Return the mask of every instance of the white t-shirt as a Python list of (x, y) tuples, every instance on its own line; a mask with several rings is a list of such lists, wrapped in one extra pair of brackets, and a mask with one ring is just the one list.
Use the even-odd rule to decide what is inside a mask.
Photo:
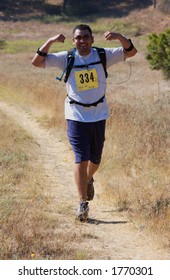
[[(81, 103), (85, 104), (89, 104), (93, 103), (97, 101), (105, 95), (106, 91), (106, 79), (102, 63), (88, 66), (89, 64), (100, 60), (97, 50), (94, 48), (92, 48), (90, 53), (86, 56), (80, 56), (76, 50), (75, 55), (74, 65), (88, 65), (84, 68), (74, 68), (72, 69), (67, 82), (66, 85), (67, 94), (73, 99)], [(107, 102), (105, 97), (103, 102), (97, 104), (97, 106), (84, 107), (80, 105), (76, 104), (71, 104), (68, 96), (65, 100), (65, 118), (68, 119), (83, 122), (96, 122), (101, 120), (108, 119), (109, 113)], [(58, 53), (48, 54), (45, 61), (45, 67), (57, 67), (63, 71), (67, 68), (67, 51), (63, 51)], [(124, 52), (122, 47), (117, 48), (105, 48), (106, 56), (106, 67), (107, 69), (112, 65), (121, 61), (124, 61)]]

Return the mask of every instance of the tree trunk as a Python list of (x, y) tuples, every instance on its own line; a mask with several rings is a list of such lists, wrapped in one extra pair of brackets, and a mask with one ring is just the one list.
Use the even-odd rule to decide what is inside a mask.
[(153, 0), (153, 7), (156, 8), (156, 0)]

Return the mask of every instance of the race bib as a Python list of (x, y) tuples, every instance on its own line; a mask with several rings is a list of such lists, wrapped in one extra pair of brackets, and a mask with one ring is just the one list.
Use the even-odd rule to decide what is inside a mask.
[(77, 90), (80, 91), (87, 90), (95, 88), (98, 88), (98, 78), (97, 74), (96, 69), (87, 69), (85, 70), (77, 71), (76, 70), (75, 75)]

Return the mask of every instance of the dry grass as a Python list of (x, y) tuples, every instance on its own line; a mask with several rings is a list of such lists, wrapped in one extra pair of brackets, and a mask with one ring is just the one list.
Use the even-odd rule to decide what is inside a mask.
[(83, 256), (79, 249), (72, 244), (80, 238), (73, 232), (66, 230), (64, 236), (61, 227), (61, 221), (56, 217), (56, 213), (53, 209), (54, 197), (51, 192), (51, 188), (43, 169), (38, 159), (39, 147), (29, 135), (0, 112), (0, 131), (1, 135), (0, 146), (0, 190), (1, 194), (0, 203), (0, 241), (1, 245), (0, 260), (44, 259), (76, 259), (81, 256), (82, 259), (87, 257), (85, 250)]
[[(38, 244), (39, 227), (37, 227), (37, 223), (40, 224), (40, 219), (44, 223), (45, 219), (38, 209), (41, 209), (45, 202), (43, 195), (43, 191), (36, 186), (41, 182), (36, 173), (36, 169), (32, 171), (32, 176), (30, 176), (32, 166), (31, 161), (35, 159), (31, 150), (32, 147), (34, 150), (36, 145), (31, 137), (30, 137), (16, 125), (1, 114), (1, 139), (0, 143), (1, 159), (1, 173), (0, 180), (1, 198), (0, 209), (1, 213), (0, 226), (0, 232), (1, 248), (0, 259), (27, 259), (31, 258), (31, 253), (35, 251)], [(43, 237), (41, 232), (41, 236)]]
[[(128, 209), (135, 222), (144, 226), (151, 226), (155, 231), (160, 232), (160, 226), (165, 235), (169, 232), (170, 212), (170, 197), (169, 193), (170, 179), (170, 156), (169, 158), (170, 144), (169, 140), (170, 132), (170, 123), (169, 106), (170, 102), (169, 93), (169, 83), (162, 80), (161, 73), (152, 71), (148, 67), (147, 63), (144, 60), (144, 51), (141, 46), (141, 52), (133, 59), (132, 66), (132, 72), (130, 80), (123, 84), (117, 84), (113, 82), (113, 88), (109, 85), (108, 97), (110, 108), (110, 118), (107, 124), (106, 144), (105, 146), (100, 178), (101, 184), (105, 186), (104, 195), (110, 198), (116, 204), (119, 211)], [(110, 179), (106, 182), (105, 177)], [(122, 69), (123, 76), (125, 70)], [(113, 71), (112, 76), (115, 76)]]
[[(101, 184), (105, 185), (108, 193), (111, 198), (116, 203), (119, 210), (131, 210), (134, 216), (134, 212), (139, 223), (142, 216), (145, 218), (145, 223), (148, 224), (148, 218), (153, 227), (157, 229), (157, 220), (159, 218), (165, 231), (169, 229), (170, 210), (169, 181), (170, 177), (169, 162), (169, 130), (170, 124), (165, 107), (163, 111), (159, 105), (151, 104), (149, 108), (135, 108), (125, 105), (113, 104), (111, 117), (108, 123), (107, 132), (106, 143), (103, 162), (101, 167), (102, 173)], [(109, 181), (105, 182), (105, 178), (109, 178)]]
[[(24, 54), (21, 55), (17, 54), (11, 59), (11, 55), (7, 64), (5, 61), (7, 56), (2, 56), (1, 66), (3, 69), (3, 74), (0, 78), (1, 85), (0, 88), (0, 98), (8, 102), (18, 103), (25, 107), (25, 109), (33, 111), (37, 116), (40, 120), (49, 126), (55, 126), (55, 125), (59, 128), (63, 128), (64, 122), (63, 114), (64, 108), (64, 99), (66, 95), (64, 85), (62, 84), (58, 92), (57, 85), (57, 81), (54, 80), (57, 74), (57, 70), (53, 70), (35, 69), (31, 64), (31, 58)], [(16, 64), (17, 60), (22, 60), (17, 65)], [(36, 73), (36, 79), (34, 78)], [(48, 83), (50, 79), (51, 83)]]
[[(169, 191), (170, 181), (170, 144), (169, 140), (170, 132), (170, 123), (169, 106), (170, 102), (169, 93), (169, 83), (162, 80), (161, 73), (157, 72), (151, 72), (144, 60), (142, 55), (136, 56), (136, 64), (132, 64), (132, 73), (130, 81), (122, 85), (114, 85), (116, 94), (113, 98), (113, 91), (109, 85), (110, 91), (108, 97), (110, 105), (111, 116), (108, 122), (104, 156), (101, 170), (105, 176), (100, 176), (101, 184), (105, 186), (107, 190), (104, 195), (108, 197), (116, 204), (119, 211), (124, 210), (128, 210), (133, 217), (133, 220), (139, 225), (150, 227), (159, 234), (165, 233), (165, 235), (169, 233), (170, 215), (170, 195)], [(138, 75), (140, 70), (143, 75)], [(106, 183), (105, 178), (110, 178)]]

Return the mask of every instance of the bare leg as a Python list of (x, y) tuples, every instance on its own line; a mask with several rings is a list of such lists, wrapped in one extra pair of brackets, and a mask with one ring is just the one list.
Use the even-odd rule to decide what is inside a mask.
[(77, 187), (79, 199), (82, 200), (86, 200), (87, 192), (87, 171), (88, 161), (82, 161), (84, 162), (76, 163), (75, 166), (74, 174), (75, 182)]
[(96, 171), (98, 170), (100, 163), (99, 164), (95, 164), (90, 161), (88, 161), (87, 172), (87, 178), (88, 180), (92, 178)]
[(100, 164), (95, 164), (90, 161), (82, 161), (84, 162), (76, 163), (75, 166), (74, 174), (75, 182), (77, 187), (79, 199), (82, 200), (86, 200), (87, 194), (87, 181), (92, 178), (94, 174), (98, 169)]

